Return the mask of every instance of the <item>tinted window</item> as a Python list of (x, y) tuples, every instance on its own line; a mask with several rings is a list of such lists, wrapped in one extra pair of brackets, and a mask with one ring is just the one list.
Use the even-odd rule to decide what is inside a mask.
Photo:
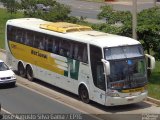
[(102, 61), (101, 63), (102, 56), (102, 52), (101, 48), (91, 45), (90, 46), (90, 53), (91, 63), (91, 67), (93, 79), (94, 85), (100, 89), (104, 90), (105, 92), (106, 88), (105, 79), (104, 73), (104, 69)]
[(0, 71), (4, 71), (9, 70), (8, 66), (3, 62), (0, 62)]
[(41, 33), (29, 30), (25, 30), (25, 29), (12, 26), (8, 25), (7, 28), (7, 32), (8, 38), (7, 38), (8, 40), (17, 42), (29, 46), (43, 50), (60, 55), (66, 57), (68, 57), (72, 59), (79, 60), (77, 61), (88, 63), (88, 59), (87, 44), (74, 41), (67, 39)]

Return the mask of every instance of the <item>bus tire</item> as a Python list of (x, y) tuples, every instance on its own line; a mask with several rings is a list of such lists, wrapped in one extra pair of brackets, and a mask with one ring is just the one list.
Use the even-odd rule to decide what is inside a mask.
[(21, 77), (25, 77), (26, 75), (25, 69), (22, 63), (20, 62), (18, 65), (18, 73)]
[(81, 85), (79, 89), (79, 96), (82, 102), (87, 103), (89, 103), (89, 94), (87, 88), (83, 85)]
[(26, 70), (27, 79), (30, 81), (33, 81), (34, 79), (33, 75), (33, 71), (30, 65), (27, 65)]

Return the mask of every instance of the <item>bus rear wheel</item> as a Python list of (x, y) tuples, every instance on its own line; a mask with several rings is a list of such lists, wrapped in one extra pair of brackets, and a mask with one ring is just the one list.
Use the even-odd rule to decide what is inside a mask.
[(26, 76), (25, 69), (22, 63), (19, 63), (18, 66), (18, 73), (21, 77), (25, 77)]
[(82, 101), (82, 102), (87, 103), (89, 103), (89, 96), (87, 88), (83, 85), (80, 87), (79, 94), (79, 96)]
[(33, 81), (34, 77), (33, 79), (33, 71), (31, 67), (32, 66), (27, 66), (26, 71), (27, 78), (29, 81)]

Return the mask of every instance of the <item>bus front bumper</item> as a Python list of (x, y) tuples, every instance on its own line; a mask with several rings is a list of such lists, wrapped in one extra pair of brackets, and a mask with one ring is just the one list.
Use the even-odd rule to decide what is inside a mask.
[(143, 92), (145, 93), (141, 93), (141, 94), (137, 96), (123, 97), (124, 98), (120, 97), (112, 97), (108, 96), (106, 99), (106, 104), (104, 105), (109, 106), (124, 105), (136, 103), (143, 101), (147, 98), (147, 96), (148, 92)]

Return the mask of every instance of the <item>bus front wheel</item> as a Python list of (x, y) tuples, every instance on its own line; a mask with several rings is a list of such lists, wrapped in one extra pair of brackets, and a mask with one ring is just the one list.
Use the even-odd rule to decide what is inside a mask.
[(18, 72), (21, 77), (25, 77), (26, 76), (25, 71), (25, 69), (22, 63), (19, 63), (18, 66)]
[(87, 88), (83, 85), (81, 87), (80, 85), (79, 96), (82, 101), (82, 102), (87, 103), (89, 103), (89, 96)]
[(33, 71), (31, 67), (32, 66), (27, 66), (26, 71), (27, 78), (29, 81), (33, 81), (34, 77), (33, 79)]

